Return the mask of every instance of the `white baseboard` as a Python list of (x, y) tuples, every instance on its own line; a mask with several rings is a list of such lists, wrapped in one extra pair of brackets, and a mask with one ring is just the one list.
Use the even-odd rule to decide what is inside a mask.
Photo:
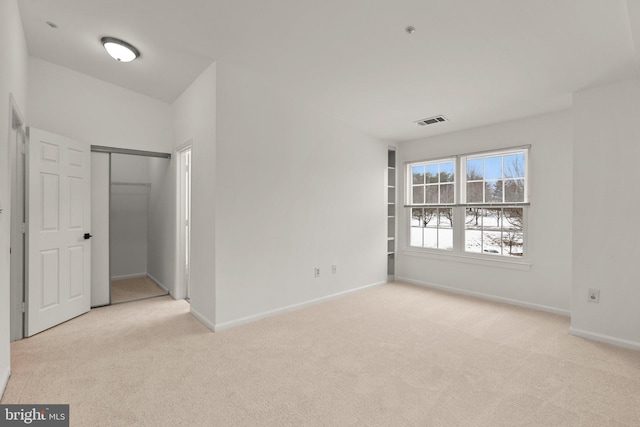
[(609, 344), (630, 349), (640, 351), (640, 343), (632, 341), (622, 339), (602, 334), (591, 332), (570, 327), (569, 330), (569, 334), (575, 336)]
[(9, 366), (7, 366), (4, 371), (0, 377), (0, 399), (1, 399), (8, 383), (10, 376), (11, 371)]
[(193, 306), (191, 306), (190, 311), (191, 315), (194, 317), (206, 326), (212, 331), (216, 331), (215, 324), (195, 310), (194, 311)]
[(502, 297), (460, 289), (448, 286), (434, 284), (402, 277), (396, 277), (396, 281), (404, 282), (426, 287), (464, 295), (471, 296), (493, 301), (506, 303), (518, 306), (570, 317), (571, 315), (570, 310), (563, 309), (534, 303)]
[(152, 281), (158, 286), (162, 289), (166, 291), (167, 293), (171, 294), (170, 290), (162, 283), (157, 279), (153, 276), (147, 273), (146, 272), (146, 277), (147, 277)]
[(333, 294), (304, 302), (283, 307), (230, 321), (225, 322), (215, 325), (214, 331), (220, 331), (256, 321), (262, 319), (313, 305), (360, 291), (370, 288), (383, 285), (387, 283), (386, 279), (385, 281), (375, 283), (349, 290)]
[(119, 280), (130, 279), (143, 277), (147, 277), (147, 273), (145, 271), (144, 273), (140, 273), (124, 275), (110, 277), (112, 281)]

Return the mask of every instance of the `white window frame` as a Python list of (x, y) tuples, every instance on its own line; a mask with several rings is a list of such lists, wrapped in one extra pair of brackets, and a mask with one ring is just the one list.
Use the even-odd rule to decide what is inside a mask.
[[(407, 164), (406, 171), (406, 184), (410, 184), (407, 189), (406, 196), (407, 203), (418, 207), (443, 207), (455, 205), (458, 199), (457, 182), (456, 178), (457, 176), (457, 160), (455, 156), (453, 157), (448, 157), (426, 161), (414, 162)], [(414, 203), (413, 198), (413, 182), (412, 167), (438, 165), (443, 163), (454, 163), (454, 181), (450, 184), (444, 184), (447, 185), (452, 185), (453, 187), (454, 200), (450, 203), (443, 203), (439, 201), (434, 203), (426, 203), (426, 191), (425, 194), (425, 202), (421, 203)], [(443, 183), (438, 182), (434, 184), (425, 183), (424, 186), (438, 186), (438, 200), (440, 200), (440, 190)]]
[[(407, 255), (426, 257), (451, 261), (460, 261), (483, 265), (490, 265), (523, 270), (529, 270), (531, 265), (531, 258), (528, 234), (529, 222), (528, 218), (530, 201), (529, 193), (530, 185), (530, 169), (529, 165), (530, 151), (530, 145), (512, 148), (489, 150), (481, 152), (447, 156), (426, 160), (405, 162), (405, 206), (406, 210), (405, 243), (402, 251)], [(472, 159), (512, 155), (510, 154), (524, 153), (524, 202), (486, 202), (466, 203), (466, 190), (467, 186), (466, 173), (467, 159)], [(466, 211), (468, 207), (479, 208), (523, 208), (523, 257), (498, 254), (471, 252), (466, 250), (465, 234), (466, 230)], [(411, 246), (411, 230), (412, 208), (452, 208), (453, 248), (449, 249), (431, 248), (416, 246)], [(412, 167), (422, 165), (445, 162), (454, 161), (454, 203), (429, 203), (413, 203)], [(503, 201), (504, 199), (504, 168), (503, 164)]]
[[(491, 151), (474, 154), (469, 154), (457, 156), (459, 163), (460, 173), (459, 175), (463, 181), (460, 185), (460, 200), (467, 205), (498, 205), (503, 206), (510, 205), (521, 205), (529, 202), (529, 196), (528, 192), (529, 186), (529, 169), (528, 165), (529, 159), (529, 147), (521, 148)], [(467, 160), (483, 159), (500, 156), (504, 157), (516, 154), (524, 154), (524, 198), (523, 202), (487, 202), (483, 200), (483, 202), (468, 202), (466, 193), (467, 189), (467, 181), (466, 177), (467, 173)], [(502, 181), (503, 189), (503, 199), (505, 194), (504, 189), (505, 182), (504, 175), (504, 163), (503, 165), (503, 176)], [(483, 176), (482, 182), (486, 182)]]
[[(409, 225), (408, 229), (409, 237), (409, 245), (411, 245), (411, 229), (416, 228), (411, 225), (413, 217), (412, 208), (426, 209), (453, 209), (458, 199), (457, 181), (456, 177), (458, 172), (457, 163), (457, 158), (454, 156), (430, 160), (429, 161), (413, 162), (407, 165), (405, 185), (407, 188), (405, 198), (412, 206), (409, 210)], [(424, 187), (425, 185), (424, 201), (416, 204), (413, 200), (413, 191), (415, 186), (413, 182), (413, 168), (423, 166), (431, 166), (438, 165), (438, 183), (429, 184), (425, 180)], [(451, 184), (446, 183), (445, 185), (451, 185), (453, 189), (453, 201), (444, 203), (440, 201), (442, 196), (441, 189), (443, 184), (439, 181), (441, 172), (439, 166), (444, 163), (453, 163), (454, 180)], [(438, 202), (427, 202), (427, 195), (426, 188), (430, 186), (438, 186)], [(442, 248), (440, 247), (434, 248), (410, 246), (414, 248), (427, 249), (451, 252), (455, 246), (455, 227), (452, 220), (451, 227), (453, 235), (453, 241), (452, 248)], [(440, 230), (447, 227), (440, 228), (440, 218), (438, 213), (435, 226), (425, 227), (418, 227), (422, 229), (428, 228), (436, 230), (437, 240), (437, 245), (440, 246)], [(421, 240), (424, 242), (424, 234)], [(452, 210), (452, 218), (454, 214)]]

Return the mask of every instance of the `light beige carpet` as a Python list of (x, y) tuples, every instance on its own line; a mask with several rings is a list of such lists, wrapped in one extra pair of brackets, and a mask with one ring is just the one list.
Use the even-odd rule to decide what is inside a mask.
[(167, 295), (168, 293), (147, 277), (139, 277), (137, 278), (124, 279), (111, 282), (111, 304), (142, 299), (163, 295)]
[(1, 403), (70, 403), (72, 426), (560, 426), (640, 426), (640, 353), (567, 335), (568, 318), (402, 284), (391, 284), (214, 334), (189, 315), (189, 304), (164, 297), (96, 309), (85, 315), (36, 336), (12, 344), (12, 375)]

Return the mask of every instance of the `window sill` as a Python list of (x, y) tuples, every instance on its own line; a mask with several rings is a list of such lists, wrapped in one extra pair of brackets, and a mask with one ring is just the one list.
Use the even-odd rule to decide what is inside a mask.
[(455, 252), (450, 252), (435, 250), (412, 248), (404, 248), (401, 254), (409, 256), (427, 258), (444, 261), (455, 262), (461, 262), (470, 264), (525, 271), (530, 271), (532, 264), (524, 260), (501, 259), (497, 259), (497, 256), (485, 255), (477, 255), (463, 254)]

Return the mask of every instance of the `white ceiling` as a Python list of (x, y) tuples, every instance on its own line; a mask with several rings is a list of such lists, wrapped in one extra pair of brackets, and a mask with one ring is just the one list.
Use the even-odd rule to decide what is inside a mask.
[[(214, 60), (231, 61), (260, 73), (269, 82), (318, 109), (379, 138), (402, 141), (571, 107), (572, 91), (638, 75), (633, 35), (640, 35), (640, 26), (630, 26), (630, 11), (640, 23), (638, 0), (620, 0), (54, 0), (18, 0), (30, 54), (34, 56), (171, 103)], [(131, 64), (120, 64), (107, 56), (98, 39), (106, 35), (122, 38), (140, 49), (142, 57)], [(423, 128), (412, 122), (441, 113), (451, 121)], [(411, 36), (404, 29), (409, 24), (417, 28)], [(60, 27), (53, 31), (45, 22), (52, 21)]]

